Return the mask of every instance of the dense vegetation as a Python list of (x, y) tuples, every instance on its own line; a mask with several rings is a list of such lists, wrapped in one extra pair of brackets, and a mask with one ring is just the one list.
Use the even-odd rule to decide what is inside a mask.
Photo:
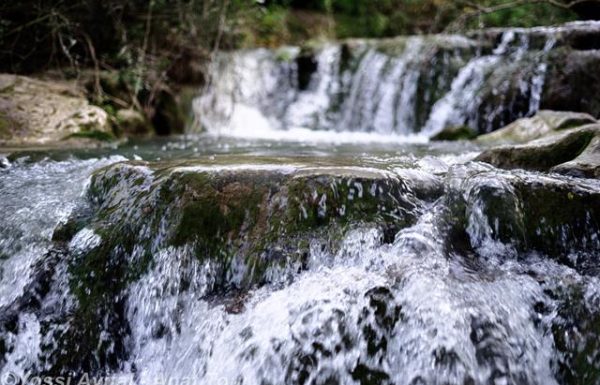
[[(552, 24), (574, 19), (575, 14), (567, 8), (544, 2), (528, 1), (518, 2), (502, 0), (486, 0), (473, 2), (465, 1), (425, 0), (312, 0), (308, 1), (292, 0), (271, 1), (271, 12), (279, 12), (282, 18), (287, 20), (289, 29), (295, 29), (297, 10), (314, 11), (329, 15), (335, 36), (340, 38), (351, 37), (382, 37), (404, 34), (427, 33), (436, 33), (451, 29), (477, 28), (487, 26), (519, 26), (526, 27), (542, 24)], [(502, 9), (495, 8), (505, 4), (512, 6)]]
[[(217, 46), (232, 47), (297, 43), (313, 38), (380, 37), (404, 34), (427, 33), (493, 26), (527, 26), (557, 23), (575, 19), (578, 15), (571, 10), (567, 0), (530, 0), (526, 1), (492, 0), (468, 1), (428, 0), (146, 0), (24, 0), (0, 3), (0, 71), (11, 72), (33, 72), (58, 65), (128, 67), (143, 64), (166, 70), (169, 76), (177, 78), (188, 74), (179, 67), (192, 59), (205, 59)], [(590, 14), (590, 5), (586, 10), (578, 0), (572, 9), (583, 15)]]
[(204, 85), (210, 56), (218, 49), (287, 44), (304, 44), (308, 41), (325, 38), (382, 37), (404, 34), (434, 33), (492, 26), (527, 26), (558, 23), (598, 13), (598, 0), (580, 0), (570, 3), (565, 0), (414, 0), (51, 0), (0, 1), (0, 72), (53, 74), (47, 70), (59, 69), (58, 76), (83, 78), (95, 103), (110, 109), (134, 107), (153, 120), (156, 109), (164, 110), (166, 104), (172, 104), (172, 91), (182, 85)]

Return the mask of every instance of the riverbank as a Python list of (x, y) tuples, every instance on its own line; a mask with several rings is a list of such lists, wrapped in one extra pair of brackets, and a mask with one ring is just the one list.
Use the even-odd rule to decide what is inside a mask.
[(185, 125), (192, 121), (191, 100), (196, 92), (196, 88), (182, 88), (178, 92), (167, 89), (158, 90), (152, 106), (144, 107), (132, 102), (131, 89), (122, 81), (120, 72), (90, 73), (75, 79), (66, 79), (54, 73), (41, 74), (36, 77), (30, 77), (6, 74), (0, 74), (0, 147), (23, 147), (60, 148), (115, 145), (130, 138), (150, 137), (156, 135), (171, 135), (184, 133)]

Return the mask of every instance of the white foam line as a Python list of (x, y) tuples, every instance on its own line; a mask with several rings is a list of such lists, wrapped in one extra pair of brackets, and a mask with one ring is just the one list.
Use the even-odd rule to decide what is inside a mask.
[(355, 143), (379, 143), (402, 144), (412, 144), (429, 143), (429, 138), (422, 135), (396, 135), (372, 133), (361, 132), (337, 131), (319, 131), (303, 128), (294, 128), (287, 130), (270, 130), (248, 131), (235, 130), (230, 132), (212, 133), (205, 134), (212, 137), (229, 137), (245, 139), (259, 139), (290, 142), (317, 143), (350, 144)]
[(229, 171), (276, 171), (287, 174), (292, 173), (299, 169), (299, 166), (289, 165), (263, 164), (242, 164), (240, 165), (209, 165), (187, 166), (178, 167), (173, 170), (175, 172), (206, 172)]

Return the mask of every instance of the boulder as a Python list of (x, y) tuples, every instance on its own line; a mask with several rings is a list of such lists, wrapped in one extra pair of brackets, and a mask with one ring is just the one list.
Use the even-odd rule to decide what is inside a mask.
[(70, 138), (111, 139), (112, 135), (111, 125), (107, 113), (100, 108), (89, 104), (83, 93), (73, 85), (56, 81), (44, 81), (22, 76), (0, 74), (0, 145), (15, 145), (55, 143)]
[[(590, 148), (590, 144), (598, 143), (595, 139), (600, 136), (600, 124), (591, 124), (548, 134), (544, 137), (525, 144), (507, 145), (496, 147), (483, 151), (475, 160), (488, 163), (500, 168), (509, 169), (524, 169), (542, 171), (548, 171), (554, 167), (574, 160), (582, 155), (581, 163), (588, 169), (596, 169), (600, 162), (595, 145)], [(560, 166), (554, 170), (561, 170)]]
[(505, 127), (493, 132), (478, 137), (477, 141), (481, 143), (500, 143), (504, 142), (517, 143), (522, 143), (537, 139), (554, 131), (595, 123), (596, 121), (591, 115), (584, 113), (542, 110), (532, 117), (519, 119)]
[(574, 159), (559, 165), (552, 168), (551, 171), (562, 174), (579, 177), (592, 178), (600, 179), (600, 136), (596, 135), (582, 153)]
[(582, 179), (576, 180), (556, 175), (549, 176), (521, 171), (502, 171), (486, 165), (470, 164), (452, 167), (447, 177), (446, 203), (450, 210), (449, 221), (458, 239), (467, 239), (466, 243), (484, 257), (492, 255), (503, 258), (520, 255), (526, 252), (534, 251), (552, 258), (562, 263), (585, 272), (598, 272), (600, 241), (598, 235), (600, 228), (596, 218), (600, 218), (600, 193), (598, 181)]
[(559, 109), (586, 112), (596, 117), (600, 117), (600, 100), (597, 93), (600, 88), (600, 74), (598, 70), (600, 59), (600, 40), (597, 34), (594, 36), (582, 37), (578, 40), (585, 50), (558, 50), (550, 55), (548, 70), (541, 100), (541, 109)]
[[(268, 270), (293, 261), (303, 264), (310, 246), (306, 239), (317, 239), (326, 247), (333, 247), (348, 228), (365, 225), (376, 225), (385, 234), (394, 234), (400, 228), (413, 224), (423, 205), (422, 199), (432, 199), (432, 187), (419, 179), (413, 183), (387, 171), (360, 167), (315, 166), (305, 165), (279, 166), (275, 163), (240, 163), (236, 158), (233, 164), (197, 161), (164, 163), (127, 162), (114, 165), (96, 172), (92, 178), (89, 195), (94, 208), (92, 215), (84, 219), (76, 216), (54, 234), (54, 240), (68, 242), (81, 227), (91, 229), (102, 238), (101, 246), (84, 258), (106, 258), (120, 245), (128, 245), (120, 258), (127, 260), (134, 246), (150, 257), (161, 249), (174, 248), (188, 248), (195, 257), (215, 264), (224, 281), (216, 282), (217, 286), (245, 286), (265, 281)], [(143, 263), (131, 263), (131, 268), (137, 271)]]

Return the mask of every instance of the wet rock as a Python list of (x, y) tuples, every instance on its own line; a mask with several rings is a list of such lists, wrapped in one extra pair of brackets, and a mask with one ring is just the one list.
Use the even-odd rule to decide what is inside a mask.
[(597, 264), (600, 247), (600, 228), (595, 218), (600, 217), (600, 194), (597, 180), (574, 180), (558, 176), (544, 176), (531, 173), (515, 171), (509, 173), (486, 166), (469, 165), (454, 168), (448, 176), (449, 192), (446, 199), (451, 212), (452, 224), (466, 234), (472, 247), (482, 253), (492, 254), (497, 253), (505, 257), (511, 254), (510, 249), (517, 252), (535, 251), (552, 257), (569, 266), (586, 269)]
[[(90, 196), (97, 209), (86, 224), (103, 238), (102, 250), (108, 254), (118, 246), (124, 247), (124, 255), (131, 253), (134, 247), (138, 247), (142, 259), (149, 258), (160, 249), (190, 247), (197, 258), (216, 263), (224, 280), (216, 285), (229, 284), (240, 286), (262, 282), (268, 269), (294, 261), (302, 264), (313, 241), (332, 248), (346, 229), (367, 224), (398, 229), (412, 224), (423, 205), (409, 182), (385, 171), (359, 167), (291, 166), (277, 166), (273, 164), (222, 164), (195, 162), (182, 164), (174, 163), (160, 163), (152, 164), (133, 162), (115, 165), (95, 173), (90, 188)], [(428, 185), (421, 194), (428, 196), (431, 192)], [(132, 263), (131, 269), (139, 269), (142, 263)], [(76, 218), (78, 225), (74, 228), (81, 228), (81, 218)], [(423, 186), (418, 180), (415, 186)]]
[(318, 63), (315, 57), (315, 53), (308, 48), (304, 48), (296, 58), (296, 63), (298, 70), (297, 78), (298, 84), (298, 88), (301, 90), (307, 90), (313, 75), (318, 69)]
[(574, 159), (559, 165), (552, 168), (551, 171), (562, 174), (579, 177), (592, 178), (600, 179), (600, 136), (595, 136), (583, 152)]
[[(475, 160), (488, 163), (500, 168), (509, 169), (523, 169), (543, 171), (548, 171), (553, 167), (573, 160), (584, 153), (594, 138), (600, 136), (600, 125), (593, 124), (553, 133), (542, 138), (525, 144), (500, 146), (483, 151)], [(581, 160), (586, 163), (586, 168), (594, 168), (600, 161), (596, 155), (596, 151), (590, 148)]]
[(37, 144), (56, 142), (69, 138), (106, 139), (112, 138), (111, 126), (106, 112), (100, 108), (89, 104), (82, 92), (74, 86), (55, 81), (44, 81), (22, 76), (3, 74), (0, 77), (0, 144), (6, 145)]
[(600, 74), (597, 69), (600, 62), (600, 40), (597, 33), (595, 36), (585, 36), (579, 37), (578, 44), (587, 45), (594, 44), (595, 48), (588, 50), (559, 50), (551, 56), (541, 102), (541, 108), (548, 109), (556, 109), (585, 112), (600, 118), (600, 101), (598, 97), (598, 89), (600, 89)]
[(596, 123), (596, 121), (591, 115), (584, 113), (542, 110), (532, 117), (519, 119), (505, 127), (491, 133), (479, 136), (476, 141), (483, 143), (499, 143), (504, 142), (517, 143), (521, 143), (537, 139), (554, 131), (576, 127), (588, 124)]
[[(54, 336), (52, 340), (68, 354), (54, 354), (50, 365), (57, 374), (69, 370), (94, 370), (100, 367), (111, 367), (125, 355), (120, 345), (112, 348), (103, 343), (108, 332), (112, 340), (126, 340), (125, 307), (130, 289), (143, 275), (152, 272), (163, 258), (168, 258), (168, 270), (175, 269), (182, 291), (198, 282), (193, 273), (203, 268), (203, 292), (207, 295), (240, 288), (240, 299), (226, 305), (226, 312), (243, 312), (243, 293), (251, 286), (272, 281), (282, 269), (296, 272), (305, 268), (310, 251), (335, 250), (346, 231), (364, 226), (400, 229), (413, 224), (425, 207), (410, 183), (386, 171), (363, 167), (346, 167), (299, 164), (288, 160), (283, 167), (273, 162), (224, 161), (218, 160), (155, 163), (131, 162), (115, 164), (98, 171), (93, 175), (89, 189), (89, 200), (76, 211), (68, 222), (54, 233), (55, 244), (68, 252), (70, 288), (78, 306), (71, 311), (69, 329)], [(72, 354), (76, 341), (85, 341), (77, 355)]]
[(562, 383), (587, 383), (592, 384), (600, 382), (600, 314), (599, 310), (600, 298), (590, 279), (586, 277), (579, 281), (571, 282), (567, 279), (559, 282), (551, 277), (545, 285), (545, 291), (557, 303), (555, 311), (557, 315), (552, 319), (550, 330), (553, 336), (557, 352), (557, 363), (558, 375)]

